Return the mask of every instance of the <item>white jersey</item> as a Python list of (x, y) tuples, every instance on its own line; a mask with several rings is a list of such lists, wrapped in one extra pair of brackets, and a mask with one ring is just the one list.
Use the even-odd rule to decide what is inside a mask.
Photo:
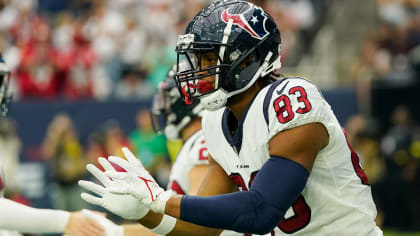
[(177, 156), (175, 161), (172, 167), (169, 179), (168, 188), (173, 190), (179, 194), (188, 194), (190, 188), (189, 173), (194, 166), (201, 165), (208, 165), (208, 152), (205, 143), (204, 137), (201, 130), (192, 135), (183, 145), (180, 151)]
[[(172, 167), (171, 172), (169, 179), (168, 188), (173, 190), (179, 194), (188, 194), (190, 186), (189, 173), (193, 167), (200, 165), (208, 165), (208, 151), (206, 146), (204, 137), (201, 130), (191, 136), (185, 143), (176, 158), (175, 162)], [(221, 236), (243, 236), (243, 233), (239, 233), (232, 231), (225, 230), (221, 234)]]
[(233, 115), (226, 107), (213, 112), (205, 112), (203, 119), (203, 130), (209, 151), (214, 159), (243, 191), (248, 190), (259, 169), (270, 157), (268, 147), (269, 140), (281, 132), (299, 126), (310, 123), (318, 122), (324, 125), (329, 134), (329, 144), (322, 150), (318, 154), (304, 189), (293, 205), (289, 208), (280, 224), (274, 230), (273, 235), (373, 235), (382, 235), (382, 231), (375, 225), (376, 209), (367, 178), (360, 166), (357, 155), (348, 144), (344, 133), (331, 108), (315, 85), (308, 81), (301, 78), (285, 78), (267, 86), (258, 93), (245, 112), (234, 134), (230, 131), (229, 122)]
[[(0, 164), (0, 198), (3, 198), (4, 196), (5, 187), (6, 183), (5, 181), (6, 181), (4, 172), (3, 167), (1, 161)], [(0, 236), (21, 236), (21, 234), (15, 231), (3, 230), (0, 229)]]

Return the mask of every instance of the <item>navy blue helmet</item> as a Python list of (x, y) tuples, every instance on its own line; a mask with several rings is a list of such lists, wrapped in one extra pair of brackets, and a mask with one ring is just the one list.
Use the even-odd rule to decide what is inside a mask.
[[(281, 67), (279, 52), (281, 43), (280, 33), (272, 17), (261, 8), (251, 3), (244, 1), (223, 0), (211, 4), (200, 11), (188, 25), (185, 34), (179, 36), (176, 49), (178, 56), (178, 63), (184, 60), (188, 62), (190, 66), (187, 70), (182, 70), (178, 65), (176, 76), (177, 87), (187, 103), (198, 97), (206, 109), (215, 110), (225, 105), (228, 98), (243, 92), (253, 85), (256, 80), (269, 74), (273, 71)], [(201, 64), (201, 59), (203, 55), (212, 52), (217, 56), (217, 64), (204, 68)], [(209, 83), (209, 76), (215, 76), (215, 83)]]
[(154, 97), (151, 111), (152, 115), (153, 126), (156, 132), (160, 133), (164, 133), (167, 138), (172, 140), (180, 138), (180, 132), (195, 118), (200, 116), (203, 109), (199, 101), (194, 101), (187, 106), (184, 102), (178, 90), (174, 80), (175, 72), (175, 67), (168, 74), (166, 79), (159, 84), (157, 93)]

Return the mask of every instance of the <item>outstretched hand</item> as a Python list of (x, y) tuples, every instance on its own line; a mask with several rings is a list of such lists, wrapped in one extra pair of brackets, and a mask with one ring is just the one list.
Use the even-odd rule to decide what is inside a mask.
[(88, 210), (85, 209), (81, 211), (81, 213), (90, 219), (95, 221), (101, 225), (105, 230), (105, 235), (108, 236), (124, 236), (124, 228), (121, 226), (117, 225), (103, 215), (97, 213), (99, 212), (95, 212)]
[(127, 160), (122, 158), (113, 156), (109, 157), (109, 161), (120, 166), (128, 172), (105, 171), (105, 175), (114, 180), (119, 181), (118, 185), (107, 187), (108, 191), (114, 194), (126, 196), (129, 195), (133, 196), (153, 211), (157, 213), (164, 213), (166, 202), (171, 196), (176, 194), (170, 190), (166, 191), (161, 187), (144, 167), (139, 159), (134, 156), (134, 154), (129, 151), (129, 149), (124, 147), (122, 150)]
[[(141, 219), (148, 213), (149, 209), (136, 198), (128, 194), (123, 195), (121, 194), (114, 194), (107, 189), (123, 185), (125, 183), (117, 179), (111, 179), (105, 175), (105, 173), (100, 170), (95, 166), (89, 163), (86, 168), (103, 186), (102, 186), (91, 181), (80, 180), (78, 183), (81, 187), (98, 195), (99, 197), (94, 196), (88, 193), (82, 193), (80, 198), (91, 204), (100, 206), (117, 215), (123, 218), (133, 220)], [(106, 159), (101, 157), (97, 160), (107, 172), (113, 172), (118, 173)]]
[(64, 234), (70, 236), (106, 236), (104, 227), (98, 222), (92, 219), (91, 219), (85, 215), (80, 211), (76, 212), (71, 213), (68, 221), (66, 226), (64, 230)]

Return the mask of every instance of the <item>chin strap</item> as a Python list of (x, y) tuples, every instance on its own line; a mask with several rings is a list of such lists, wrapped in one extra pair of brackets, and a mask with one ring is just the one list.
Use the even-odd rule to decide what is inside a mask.
[(227, 103), (228, 95), (227, 91), (221, 88), (219, 88), (219, 89), (211, 93), (200, 98), (200, 103), (205, 109), (210, 111), (214, 111), (222, 107)]
[[(179, 124), (175, 125), (173, 124), (165, 126), (164, 133), (167, 139), (174, 140), (179, 139), (181, 130), (185, 128), (192, 120), (191, 116), (189, 115), (183, 118)], [(203, 112), (203, 107), (201, 103), (199, 104), (197, 104), (192, 110), (192, 116), (196, 116), (201, 117)]]
[(191, 117), (189, 116), (187, 116), (183, 118), (179, 124), (175, 125), (169, 125), (164, 129), (164, 133), (167, 138), (172, 140), (174, 139), (178, 139), (180, 131), (191, 121)]
[(263, 71), (261, 73), (260, 77), (264, 77), (272, 72), (276, 70), (279, 70), (282, 66), (281, 60), (281, 56), (280, 56), (274, 61), (273, 62), (273, 63), (267, 66), (267, 68)]
[(243, 92), (245, 91), (253, 85), (258, 78), (262, 77), (262, 73), (265, 71), (267, 71), (267, 69), (270, 65), (269, 66), (269, 62), (273, 54), (272, 52), (269, 52), (265, 58), (264, 61), (252, 78), (245, 87), (242, 88), (234, 91), (230, 93), (228, 93), (228, 98)]

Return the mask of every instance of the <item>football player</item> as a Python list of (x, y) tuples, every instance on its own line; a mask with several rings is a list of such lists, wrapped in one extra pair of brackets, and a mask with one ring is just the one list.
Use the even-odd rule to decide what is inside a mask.
[[(278, 71), (281, 66), (279, 52), (281, 43), (279, 30), (272, 18), (263, 9), (245, 1), (224, 0), (213, 3), (201, 10), (187, 27), (185, 34), (179, 37), (176, 50), (179, 58), (185, 58), (190, 64), (191, 69), (186, 70), (178, 69), (176, 76), (177, 85), (187, 104), (199, 98), (204, 108), (210, 111), (203, 115), (202, 127), (209, 153), (209, 170), (200, 189), (199, 196), (177, 195), (160, 187), (140, 163), (132, 162), (128, 173), (106, 172), (107, 176), (122, 182), (119, 186), (110, 187), (107, 191), (116, 194), (132, 196), (155, 213), (166, 214), (181, 220), (204, 226), (247, 233), (281, 235), (382, 235), (382, 231), (375, 224), (376, 210), (368, 180), (360, 165), (358, 156), (348, 144), (346, 137), (331, 108), (315, 85), (304, 78), (292, 77), (278, 78)], [(201, 227), (190, 233), (180, 220), (170, 235), (217, 235), (222, 231)], [(241, 192), (233, 192), (238, 186)]]
[[(58, 210), (42, 209), (38, 209), (26, 206), (5, 198), (4, 193), (6, 185), (6, 181), (1, 161), (0, 164), (0, 207), (1, 211), (0, 216), (0, 236), (11, 236), (22, 235), (19, 233), (62, 233), (73, 236), (110, 236), (119, 235), (115, 233), (122, 230), (117, 226), (102, 216), (87, 210), (75, 212), (70, 212)], [(12, 96), (9, 90), (10, 72), (6, 64), (0, 54), (0, 111), (1, 115), (6, 116)]]
[(170, 173), (168, 188), (179, 194), (183, 194), (196, 195), (201, 182), (207, 172), (208, 156), (208, 152), (206, 147), (204, 138), (201, 131), (201, 117), (203, 110), (202, 106), (196, 101), (187, 107), (179, 94), (174, 80), (175, 70), (171, 70), (168, 74), (167, 79), (159, 84), (158, 93), (154, 98), (151, 110), (153, 125), (157, 133), (163, 133), (169, 141), (173, 141), (181, 139), (184, 144), (176, 157)]
[[(167, 188), (172, 190), (178, 194), (197, 195), (199, 187), (207, 172), (208, 168), (208, 153), (203, 135), (201, 129), (201, 115), (203, 111), (202, 105), (197, 101), (195, 101), (187, 107), (178, 91), (174, 78), (176, 71), (176, 67), (168, 73), (166, 80), (160, 83), (158, 89), (158, 93), (154, 97), (151, 111), (152, 115), (153, 126), (156, 132), (165, 134), (166, 138), (171, 141), (175, 141), (181, 139), (183, 143), (181, 150), (177, 155), (172, 167)], [(175, 226), (176, 220), (172, 217), (164, 216), (159, 225), (151, 229), (154, 232), (161, 235), (167, 235)], [(148, 232), (147, 228), (142, 228), (126, 225), (126, 232), (141, 234), (143, 235)], [(88, 190), (94, 191), (93, 185), (86, 181), (80, 180), (79, 184)], [(90, 165), (88, 168), (95, 176), (100, 175), (104, 175), (94, 166)], [(88, 202), (94, 204), (98, 202), (90, 200), (95, 198), (86, 194), (82, 194), (82, 198)], [(112, 170), (111, 165), (107, 163), (106, 159), (101, 158), (100, 161), (104, 168)], [(244, 235), (239, 233), (228, 231), (224, 231), (222, 235)], [(128, 163), (124, 161), (119, 165), (127, 165)], [(128, 153), (125, 148), (122, 151)]]

